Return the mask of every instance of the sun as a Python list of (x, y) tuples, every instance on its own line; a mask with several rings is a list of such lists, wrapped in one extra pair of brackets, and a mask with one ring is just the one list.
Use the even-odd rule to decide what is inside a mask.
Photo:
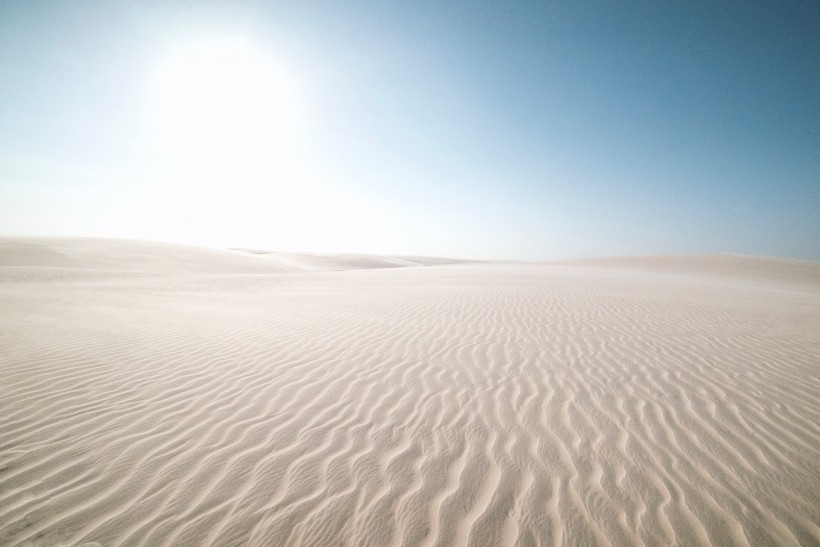
[(302, 108), (297, 83), (268, 56), (242, 39), (220, 39), (183, 45), (173, 50), (159, 66), (153, 83), (151, 116), (154, 136), (158, 144), (169, 154), (182, 158), (212, 161), (217, 157), (229, 161), (250, 161), (266, 157), (285, 157), (295, 154), (303, 132)]

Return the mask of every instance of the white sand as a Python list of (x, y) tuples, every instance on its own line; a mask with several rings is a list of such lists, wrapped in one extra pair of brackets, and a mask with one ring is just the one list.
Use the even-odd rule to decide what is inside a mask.
[(288, 273), (304, 269), (348, 269), (362, 258), (299, 260), (135, 242), (5, 238), (0, 249), (0, 545), (374, 545), (816, 545), (820, 543), (820, 269), (819, 263), (731, 257), (683, 257), (590, 261), (559, 265), (463, 264), (338, 272)]

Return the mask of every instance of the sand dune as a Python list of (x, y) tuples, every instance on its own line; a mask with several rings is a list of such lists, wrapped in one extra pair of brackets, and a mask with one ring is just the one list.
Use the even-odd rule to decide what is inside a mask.
[(88, 276), (97, 277), (112, 277), (112, 273), (171, 274), (250, 274), (291, 273), (427, 266), (432, 265), (466, 263), (472, 261), (432, 257), (407, 257), (358, 254), (319, 254), (242, 250), (219, 250), (186, 245), (139, 240), (88, 238), (0, 237), (0, 268), (5, 268), (5, 278), (25, 276), (26, 272), (33, 277), (47, 280)]
[[(728, 272), (715, 257), (687, 258), (698, 271), (721, 269), (723, 274), (692, 277), (674, 259), (633, 260), (628, 268), (612, 265), (466, 264), (259, 276), (257, 257), (214, 251), (181, 266), (151, 274), (119, 255), (41, 263), (0, 251), (6, 282), (0, 283), (0, 545), (671, 545), (818, 545), (820, 541), (820, 292), (815, 263), (745, 261)], [(144, 272), (130, 277), (25, 277), (18, 271), (89, 269)], [(777, 269), (775, 284), (765, 268)]]
[(0, 267), (69, 269), (95, 271), (135, 272), (161, 274), (205, 273), (209, 274), (250, 273), (280, 273), (301, 271), (297, 268), (292, 268), (243, 253), (168, 243), (120, 239), (81, 238), (13, 237), (0, 238)]
[(435, 257), (426, 257), (414, 256), (410, 257), (361, 254), (332, 254), (294, 253), (263, 251), (253, 251), (245, 250), (244, 252), (269, 259), (273, 263), (284, 265), (300, 271), (328, 271), (374, 269), (402, 267), (413, 267), (448, 264), (471, 263), (475, 261)]
[(799, 284), (814, 287), (820, 285), (820, 263), (807, 261), (743, 255), (688, 255), (598, 258), (558, 262), (552, 263), (558, 265), (569, 265), (632, 270), (681, 276), (685, 276), (722, 278), (734, 282), (748, 281), (778, 283), (789, 285)]

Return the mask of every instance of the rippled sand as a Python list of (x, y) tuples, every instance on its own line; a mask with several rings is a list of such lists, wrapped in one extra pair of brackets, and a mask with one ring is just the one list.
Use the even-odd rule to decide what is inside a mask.
[(8, 253), (0, 277), (0, 545), (360, 545), (818, 545), (820, 535), (820, 264), (729, 256), (589, 261), (563, 265), (463, 264), (338, 272), (258, 273), (251, 254), (239, 261), (253, 273), (152, 273), (133, 268), (34, 265)]

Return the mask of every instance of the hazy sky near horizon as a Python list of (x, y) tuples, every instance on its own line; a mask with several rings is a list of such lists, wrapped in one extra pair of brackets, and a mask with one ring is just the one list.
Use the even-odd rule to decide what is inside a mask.
[(820, 259), (820, 3), (815, 1), (727, 2), (427, 2), (41, 2), (5, 0), (0, 11), (0, 234), (126, 237), (208, 245), (297, 251), (420, 254), (483, 258), (544, 259), (610, 255), (697, 252), (728, 252)]

